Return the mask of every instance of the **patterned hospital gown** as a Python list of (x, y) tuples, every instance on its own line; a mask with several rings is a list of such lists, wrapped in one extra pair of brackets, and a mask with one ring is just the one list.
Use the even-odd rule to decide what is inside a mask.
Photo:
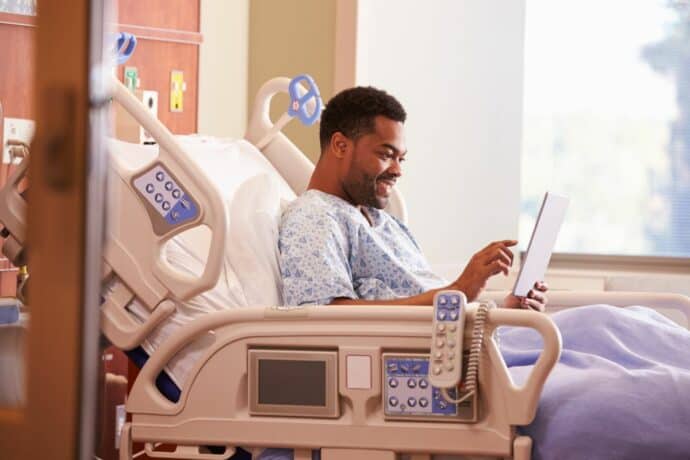
[(432, 272), (419, 247), (407, 227), (393, 216), (375, 208), (366, 208), (372, 221), (372, 226), (359, 209), (339, 197), (315, 190), (308, 190), (290, 205), (283, 214), (279, 233), (280, 267), (283, 280), (284, 301), (287, 305), (320, 304), (330, 304), (335, 298), (390, 299), (415, 295), (445, 285), (446, 281)]

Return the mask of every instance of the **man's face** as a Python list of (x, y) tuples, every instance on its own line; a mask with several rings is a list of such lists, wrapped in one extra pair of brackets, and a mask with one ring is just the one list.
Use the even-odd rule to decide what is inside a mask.
[(362, 136), (354, 142), (353, 151), (349, 167), (343, 180), (343, 187), (352, 200), (357, 205), (364, 205), (382, 209), (387, 206), (392, 189), (397, 179), (402, 176), (401, 164), (406, 154), (403, 123), (378, 115), (375, 119), (375, 128), (373, 132)]

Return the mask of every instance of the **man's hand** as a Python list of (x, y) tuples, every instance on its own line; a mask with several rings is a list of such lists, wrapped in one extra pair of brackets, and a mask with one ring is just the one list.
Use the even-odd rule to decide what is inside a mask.
[(513, 252), (508, 248), (516, 245), (518, 241), (512, 240), (504, 240), (491, 243), (472, 257), (459, 278), (450, 285), (449, 289), (461, 290), (466, 296), (469, 302), (476, 300), (476, 299), (484, 288), (488, 279), (496, 274), (501, 273), (508, 274), (513, 262)]
[(534, 288), (528, 292), (527, 297), (517, 297), (511, 294), (508, 295), (504, 300), (504, 307), (509, 308), (515, 308), (530, 309), (542, 312), (544, 311), (548, 300), (545, 294), (548, 290), (548, 286), (543, 281), (535, 282)]

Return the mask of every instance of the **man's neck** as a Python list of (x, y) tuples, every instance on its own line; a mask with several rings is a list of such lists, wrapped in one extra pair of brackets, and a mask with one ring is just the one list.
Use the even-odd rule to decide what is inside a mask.
[(373, 222), (371, 217), (364, 206), (354, 204), (354, 202), (344, 189), (341, 184), (333, 182), (332, 180), (322, 180), (323, 176), (329, 178), (335, 176), (328, 171), (319, 170), (319, 164), (318, 162), (308, 185), (307, 190), (315, 190), (335, 196), (345, 201), (358, 209), (362, 215), (366, 218), (369, 224), (373, 227)]
[(356, 206), (353, 200), (338, 181), (333, 179), (336, 177), (335, 171), (329, 168), (319, 161), (316, 166), (306, 190), (314, 189), (338, 197), (354, 206)]

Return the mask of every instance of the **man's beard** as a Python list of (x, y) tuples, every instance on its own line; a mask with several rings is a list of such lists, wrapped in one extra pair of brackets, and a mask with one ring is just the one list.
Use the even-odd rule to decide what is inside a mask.
[(389, 197), (378, 196), (376, 192), (377, 184), (377, 180), (389, 178), (384, 175), (378, 176), (374, 176), (363, 172), (358, 178), (350, 178), (345, 182), (344, 187), (346, 192), (356, 205), (363, 205), (379, 209), (383, 209), (388, 205)]

